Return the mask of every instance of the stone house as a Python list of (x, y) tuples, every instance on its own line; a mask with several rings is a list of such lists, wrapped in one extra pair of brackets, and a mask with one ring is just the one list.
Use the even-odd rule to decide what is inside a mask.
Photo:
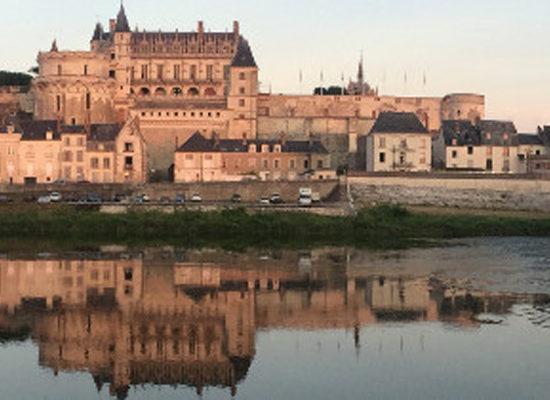
[(147, 159), (144, 141), (139, 129), (136, 119), (128, 121), (121, 129), (117, 124), (63, 125), (57, 120), (11, 120), (9, 124), (0, 128), (0, 182), (17, 184), (50, 183), (60, 179), (70, 182), (87, 181), (101, 183), (145, 182), (147, 177)]
[(380, 114), (367, 137), (367, 172), (394, 172), (398, 171), (415, 172), (431, 170), (431, 135), (414, 113), (385, 112)]
[(546, 154), (546, 148), (542, 139), (539, 135), (523, 134), (518, 134), (513, 122), (501, 121), (481, 120), (475, 125), (468, 121), (449, 120), (442, 123), (441, 133), (434, 143), (434, 159), (437, 167), (453, 171), (503, 173), (527, 173), (527, 159), (535, 155)]
[(241, 140), (221, 139), (216, 136), (210, 139), (205, 138), (201, 133), (197, 132), (175, 152), (174, 160), (174, 182), (217, 181), (239, 181), (245, 179), (278, 180), (315, 179), (330, 179), (335, 177), (335, 172), (330, 169), (330, 156), (324, 146), (318, 141), (288, 141), (283, 137), (278, 141), (256, 140), (249, 140), (245, 138)]

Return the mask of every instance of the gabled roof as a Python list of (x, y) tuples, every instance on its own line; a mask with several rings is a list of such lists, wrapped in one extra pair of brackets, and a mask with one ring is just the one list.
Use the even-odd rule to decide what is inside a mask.
[(249, 45), (247, 41), (241, 36), (239, 39), (237, 50), (231, 64), (232, 67), (257, 67), (256, 63)]
[(118, 14), (117, 17), (115, 29), (116, 32), (130, 32), (130, 29), (127, 17), (126, 18), (125, 10), (123, 5), (122, 3)]
[(516, 129), (513, 123), (508, 121), (483, 120), (479, 121), (477, 125), (473, 125), (470, 121), (460, 120), (446, 120), (442, 122), (441, 131), (446, 145), (463, 146), (470, 146), (484, 145), (493, 146), (512, 146), (518, 144), (518, 137)]
[(61, 132), (64, 134), (87, 134), (87, 140), (90, 141), (104, 142), (115, 141), (120, 131), (119, 125), (115, 124), (93, 124), (89, 126), (89, 132), (85, 125), (63, 125), (61, 128)]
[(414, 133), (425, 134), (429, 133), (414, 113), (400, 112), (384, 112), (380, 114), (371, 130), (371, 133)]
[(542, 140), (538, 135), (534, 134), (518, 134), (518, 141), (520, 145), (543, 145), (543, 141)]
[(21, 140), (35, 141), (42, 140), (46, 140), (46, 131), (53, 131), (53, 140), (59, 140), (60, 136), (57, 128), (58, 122), (55, 120), (21, 120), (18, 124), (22, 135)]
[(281, 145), (281, 152), (288, 153), (306, 153), (329, 154), (324, 145), (319, 141), (285, 141), (283, 145), (280, 141), (270, 140), (247, 140), (247, 141), (231, 139), (225, 139), (217, 140), (205, 138), (200, 132), (196, 132), (176, 151), (181, 152), (211, 152), (234, 153), (247, 153), (251, 144), (255, 144), (259, 152), (263, 145), (268, 145), (271, 151), (273, 151), (273, 147), (278, 144)]

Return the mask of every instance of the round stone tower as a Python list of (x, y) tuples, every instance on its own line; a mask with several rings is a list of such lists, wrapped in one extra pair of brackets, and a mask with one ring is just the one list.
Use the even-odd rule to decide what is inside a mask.
[(474, 124), (485, 117), (485, 98), (483, 95), (473, 94), (451, 94), (443, 97), (441, 112), (441, 120), (469, 120)]

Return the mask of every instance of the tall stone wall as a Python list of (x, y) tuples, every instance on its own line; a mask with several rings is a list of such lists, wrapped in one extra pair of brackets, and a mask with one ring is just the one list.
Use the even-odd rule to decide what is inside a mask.
[(474, 209), (492, 209), (509, 210), (550, 211), (550, 180), (498, 177), (434, 177), (424, 176), (418, 177), (413, 175), (405, 176), (376, 176), (349, 177), (351, 192), (358, 208), (380, 204), (423, 205), (428, 206), (465, 208)]

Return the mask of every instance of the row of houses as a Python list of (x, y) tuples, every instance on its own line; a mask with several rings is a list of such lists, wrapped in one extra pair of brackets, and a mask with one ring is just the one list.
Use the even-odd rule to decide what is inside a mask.
[(541, 172), (550, 169), (550, 127), (538, 128), (537, 134), (526, 134), (518, 133), (513, 122), (489, 120), (480, 120), (475, 123), (464, 120), (443, 120), (441, 130), (435, 134), (427, 131), (414, 113), (381, 113), (367, 137), (367, 172), (416, 172), (436, 170), (443, 170), (467, 173), (473, 172), (482, 173), (499, 173), (520, 174), (530, 172)]
[[(519, 134), (512, 122), (483, 120), (474, 123), (463, 120), (444, 120), (441, 129), (437, 134), (428, 131), (414, 113), (386, 112), (379, 115), (366, 139), (366, 171), (371, 172), (427, 172), (435, 169), (460, 172), (511, 173), (539, 172), (550, 169), (550, 127), (539, 128), (536, 134)], [(146, 142), (140, 130), (139, 119), (135, 117), (122, 126), (115, 124), (65, 125), (58, 120), (30, 120), (10, 119), (0, 130), (0, 182), (17, 184), (48, 183), (63, 180), (68, 182), (119, 183), (129, 182), (139, 183), (148, 181), (149, 171)], [(334, 179), (337, 173), (331, 167), (331, 156), (320, 140), (287, 140), (283, 134), (279, 140), (222, 139), (216, 133), (209, 138), (198, 132), (173, 151), (173, 178), (175, 182), (265, 180)]]

